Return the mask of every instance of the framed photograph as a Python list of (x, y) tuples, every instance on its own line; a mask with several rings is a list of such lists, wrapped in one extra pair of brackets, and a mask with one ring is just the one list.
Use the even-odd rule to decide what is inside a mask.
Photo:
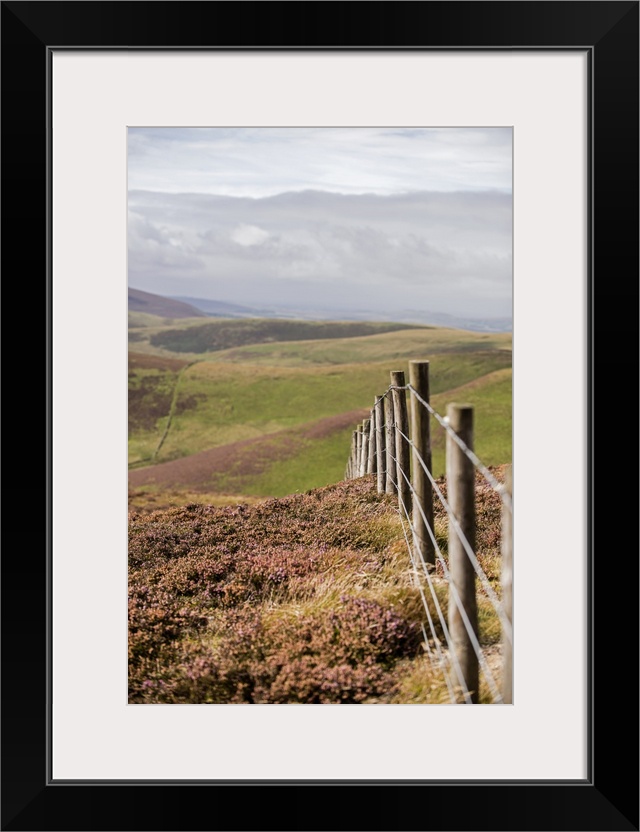
[[(37, 450), (46, 472), (37, 510), (46, 518), (43, 535), (19, 557), (4, 553), (3, 829), (453, 829), (638, 830), (637, 663), (637, 542), (625, 517), (635, 517), (623, 475), (635, 454), (636, 411), (620, 431), (612, 416), (625, 407), (610, 394), (611, 372), (625, 354), (625, 378), (637, 378), (634, 350), (621, 347), (638, 328), (638, 2), (553, 2), (364, 4), (3, 2), (4, 276), (20, 271), (39, 289), (27, 300), (37, 304), (46, 366), (46, 443)], [(399, 703), (357, 708), (208, 704), (133, 704), (128, 700), (126, 655), (127, 465), (127, 138), (137, 131), (231, 127), (242, 129), (450, 129), (511, 131), (513, 152), (514, 674), (515, 703), (497, 709)], [(257, 220), (233, 225), (236, 245), (252, 247), (266, 234)], [(157, 147), (155, 176), (170, 157)], [(606, 444), (616, 431), (623, 442), (617, 453)], [(30, 229), (41, 245), (21, 242)]]

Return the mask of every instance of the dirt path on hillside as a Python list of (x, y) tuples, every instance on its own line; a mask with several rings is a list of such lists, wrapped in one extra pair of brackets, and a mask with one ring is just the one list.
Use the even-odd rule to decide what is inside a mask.
[(265, 470), (272, 462), (286, 459), (296, 455), (304, 441), (323, 438), (351, 426), (355, 426), (369, 415), (369, 409), (357, 409), (263, 436), (228, 444), (172, 461), (129, 471), (129, 485), (133, 488), (155, 485), (165, 488), (187, 487), (195, 491), (206, 491), (215, 483), (216, 475), (231, 471), (238, 476), (255, 476)]
[(170, 404), (166, 426), (158, 444), (153, 454), (152, 460), (155, 461), (169, 433), (175, 413), (178, 398), (178, 394), (180, 383), (185, 372), (191, 367), (200, 362), (192, 361), (181, 368), (177, 375)]

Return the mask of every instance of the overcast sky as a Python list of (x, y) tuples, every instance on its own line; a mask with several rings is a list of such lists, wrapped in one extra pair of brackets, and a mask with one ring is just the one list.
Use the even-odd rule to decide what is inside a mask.
[(384, 311), (413, 309), (462, 316), (511, 316), (512, 132), (510, 128), (210, 128), (129, 128), (129, 286), (160, 294), (190, 296), (248, 304), (326, 306)]

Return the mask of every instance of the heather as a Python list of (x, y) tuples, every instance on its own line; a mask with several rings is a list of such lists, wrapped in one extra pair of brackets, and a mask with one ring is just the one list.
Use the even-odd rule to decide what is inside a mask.
[[(129, 702), (134, 703), (374, 703), (439, 701), (442, 685), (426, 664), (421, 628), (424, 613), (393, 496), (377, 494), (373, 476), (363, 478), (252, 505), (215, 506), (196, 504), (146, 514), (130, 513), (129, 574)], [(479, 489), (478, 554), (491, 580), (499, 575), (499, 506), (491, 491)], [(500, 633), (489, 611), (481, 608), (482, 641), (487, 644), (496, 641)], [(435, 525), (446, 557), (446, 518), (438, 511)], [(435, 575), (437, 596), (446, 600), (446, 584)]]
[(371, 322), (312, 321), (250, 318), (246, 319), (216, 320), (201, 324), (197, 323), (172, 329), (163, 328), (153, 333), (149, 339), (151, 345), (168, 349), (178, 353), (203, 353), (265, 343), (352, 338), (416, 328), (406, 324)]

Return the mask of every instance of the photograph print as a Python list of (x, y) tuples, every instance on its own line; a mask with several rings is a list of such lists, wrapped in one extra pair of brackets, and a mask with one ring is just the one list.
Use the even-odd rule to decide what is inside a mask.
[(137, 704), (512, 704), (517, 692), (512, 689), (512, 130), (508, 127), (139, 127), (128, 127), (128, 703)]

